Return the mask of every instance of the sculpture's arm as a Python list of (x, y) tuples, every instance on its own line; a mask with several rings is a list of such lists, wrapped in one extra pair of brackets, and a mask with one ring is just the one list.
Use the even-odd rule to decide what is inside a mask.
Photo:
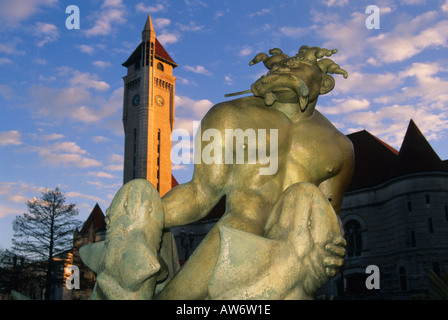
[(322, 182), (319, 186), (319, 188), (326, 196), (332, 205), (337, 215), (339, 215), (339, 212), (342, 206), (344, 194), (346, 190), (351, 183), (354, 169), (354, 154), (352, 142), (345, 137), (342, 141), (341, 147), (344, 154), (344, 158), (342, 166), (338, 174), (331, 178)]
[[(202, 161), (198, 164), (195, 164), (192, 181), (182, 184), (172, 189), (162, 198), (165, 216), (165, 228), (182, 225), (194, 222), (206, 216), (226, 192), (226, 188), (231, 178), (233, 168), (233, 164), (224, 164), (224, 152), (222, 152), (222, 164), (211, 163), (207, 164)], [(217, 105), (208, 112), (201, 122), (201, 133), (208, 129), (218, 129), (224, 137), (225, 120), (226, 114), (225, 107)], [(201, 155), (204, 148), (211, 141), (201, 141)], [(200, 135), (195, 139), (201, 139)]]

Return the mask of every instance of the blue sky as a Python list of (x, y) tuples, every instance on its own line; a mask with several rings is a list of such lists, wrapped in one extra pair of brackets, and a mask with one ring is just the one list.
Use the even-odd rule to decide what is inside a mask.
[[(126, 71), (121, 65), (139, 44), (146, 17), (150, 13), (159, 40), (179, 66), (174, 72), (177, 78), (176, 93), (176, 127), (192, 129), (192, 120), (199, 120), (213, 104), (226, 100), (224, 94), (249, 89), (251, 84), (267, 70), (260, 64), (250, 67), (248, 63), (258, 53), (277, 47), (292, 56), (304, 44), (340, 50), (332, 59), (349, 72), (348, 80), (336, 75), (336, 87), (332, 92), (320, 98), (317, 108), (345, 134), (366, 129), (399, 150), (409, 119), (413, 119), (442, 159), (448, 159), (448, 0), (369, 0), (268, 1), (264, 0), (216, 1), (196, 0), (152, 1), (96, 0), (22, 0), (16, 1), (0, 0), (0, 248), (9, 248), (12, 235), (11, 222), (15, 216), (26, 211), (25, 201), (40, 194), (43, 189), (58, 187), (67, 194), (67, 201), (76, 203), (83, 221), (98, 201), (104, 212), (122, 183), (123, 143), (122, 114), (123, 77)], [(66, 29), (66, 6), (78, 5), (80, 12), (80, 29)], [(369, 15), (365, 11), (370, 4), (380, 7), (380, 29), (368, 29), (365, 22)], [(187, 165), (174, 166), (173, 173), (180, 183), (191, 179), (192, 167)]]

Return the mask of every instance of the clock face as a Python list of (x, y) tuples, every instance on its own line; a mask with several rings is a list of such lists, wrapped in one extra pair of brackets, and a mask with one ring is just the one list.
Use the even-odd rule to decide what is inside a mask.
[(135, 106), (139, 105), (140, 101), (140, 97), (138, 94), (134, 96), (132, 100), (132, 104)]
[(162, 96), (158, 95), (155, 97), (155, 101), (157, 105), (162, 106), (164, 105), (164, 98)]

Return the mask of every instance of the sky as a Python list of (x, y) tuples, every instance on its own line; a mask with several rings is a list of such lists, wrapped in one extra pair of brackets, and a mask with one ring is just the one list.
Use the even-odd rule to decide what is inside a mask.
[[(128, 1), (120, 0), (0, 0), (0, 250), (11, 247), (13, 218), (27, 211), (26, 201), (41, 194), (46, 189), (60, 188), (65, 194), (67, 203), (76, 203), (82, 222), (87, 218), (96, 203), (105, 211), (122, 184), (124, 139), (122, 121), (123, 78), (127, 70), (121, 65), (141, 42), (141, 31), (150, 12), (157, 37), (178, 66), (174, 71), (176, 78), (176, 128), (192, 129), (192, 121), (201, 119), (212, 105), (229, 99), (224, 94), (250, 89), (250, 85), (268, 70), (261, 64), (248, 66), (256, 54), (278, 47), (290, 56), (295, 55), (302, 44), (340, 50), (331, 58), (349, 73), (348, 79), (335, 74), (336, 86), (332, 92), (320, 97), (316, 107), (344, 134), (366, 130), (399, 150), (409, 121), (413, 119), (443, 161), (448, 158), (448, 0), (301, 0), (219, 0)], [(192, 174), (192, 165), (173, 165), (173, 174), (180, 183), (190, 181)], [(79, 7), (79, 28), (67, 28), (66, 19), (72, 23), (70, 5)], [(368, 9), (370, 4), (379, 7), (379, 19)]]

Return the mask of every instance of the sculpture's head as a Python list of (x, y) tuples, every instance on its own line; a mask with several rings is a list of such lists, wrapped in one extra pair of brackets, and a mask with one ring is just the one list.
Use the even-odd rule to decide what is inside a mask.
[(164, 261), (159, 261), (158, 256), (164, 220), (162, 201), (158, 192), (150, 182), (144, 179), (136, 179), (127, 183), (118, 191), (106, 212), (107, 229), (106, 240), (87, 245), (80, 248), (80, 255), (84, 263), (97, 274), (97, 281), (93, 295), (96, 299), (151, 299), (156, 281), (162, 281), (167, 275)]
[(347, 78), (349, 74), (330, 59), (325, 57), (329, 57), (337, 52), (337, 49), (330, 50), (317, 47), (302, 46), (299, 50), (297, 55), (290, 57), (277, 48), (269, 50), (270, 57), (264, 53), (258, 53), (250, 63), (252, 65), (262, 61), (269, 70), (267, 74), (262, 77), (252, 84), (251, 90), (255, 96), (264, 98), (265, 104), (269, 106), (273, 105), (276, 101), (282, 103), (299, 103), (301, 111), (305, 111), (309, 103), (316, 101), (319, 95), (325, 94), (331, 91), (335, 85), (335, 80), (330, 74), (340, 74)]

